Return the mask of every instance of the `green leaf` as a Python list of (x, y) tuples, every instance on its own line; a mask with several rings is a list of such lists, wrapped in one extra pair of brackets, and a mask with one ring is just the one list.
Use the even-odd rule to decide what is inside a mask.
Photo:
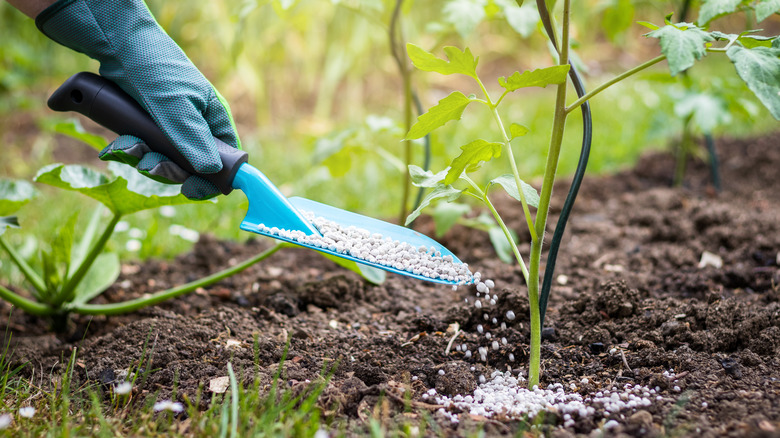
[(177, 186), (162, 184), (145, 177), (136, 172), (132, 167), (113, 162), (108, 167), (117, 177), (112, 180), (102, 173), (77, 165), (52, 164), (41, 169), (35, 177), (35, 181), (56, 187), (81, 193), (100, 202), (110, 209), (115, 214), (124, 215), (147, 209), (159, 207), (165, 205), (177, 205), (198, 202), (190, 200), (179, 194)]
[(4, 234), (5, 230), (10, 227), (11, 228), (20, 228), (17, 216), (5, 216), (0, 218), (0, 235)]
[(703, 0), (699, 15), (697, 22), (698, 26), (706, 26), (709, 22), (718, 17), (724, 15), (734, 12), (738, 6), (742, 3), (742, 0)]
[(76, 287), (74, 298), (72, 302), (77, 305), (85, 304), (94, 298), (99, 295), (114, 283), (120, 274), (120, 263), (118, 255), (114, 253), (103, 253), (98, 255), (86, 274)]
[(435, 233), (437, 237), (440, 237), (446, 233), (462, 216), (471, 211), (471, 207), (465, 204), (452, 202), (453, 203), (440, 203), (436, 205), (431, 214), (434, 220), (435, 226)]
[(490, 142), (482, 139), (478, 139), (465, 145), (461, 146), (462, 153), (452, 161), (450, 168), (442, 184), (448, 185), (454, 183), (460, 176), (464, 172), (472, 172), (480, 168), (483, 163), (495, 158), (500, 157), (501, 153), (502, 143)]
[[(521, 201), (520, 195), (513, 174), (505, 174), (490, 181), (487, 188), (489, 190), (491, 185), (497, 184), (504, 188), (505, 191), (516, 200)], [(537, 208), (540, 200), (539, 195), (535, 188), (521, 180), (522, 187), (524, 196), (528, 205)]]
[(716, 127), (728, 124), (731, 120), (731, 115), (724, 100), (710, 94), (704, 93), (689, 93), (681, 99), (675, 102), (674, 111), (677, 116), (684, 119), (690, 117), (692, 118), (692, 122), (705, 134), (711, 134)]
[(551, 84), (560, 84), (564, 82), (571, 65), (564, 65), (562, 66), (554, 66), (538, 69), (532, 71), (514, 72), (509, 78), (501, 77), (498, 80), (500, 86), (511, 92), (521, 88), (530, 87), (545, 87)]
[(780, 0), (763, 0), (755, 6), (756, 18), (757, 22), (761, 22), (770, 16), (776, 13), (780, 12)]
[(445, 178), (449, 168), (435, 174), (431, 170), (426, 171), (415, 165), (409, 165), (408, 168), (413, 185), (420, 187), (430, 188), (438, 186)]
[(685, 23), (678, 23), (675, 25), (667, 25), (657, 30), (648, 33), (647, 36), (659, 38), (662, 52), (666, 56), (672, 76), (691, 67), (696, 61), (706, 55), (706, 50), (705, 43), (714, 39), (710, 34), (695, 26)]
[(467, 38), (473, 31), (485, 18), (486, 14), (485, 10), (486, 0), (451, 0), (444, 5), (442, 12), (445, 21), (453, 25), (462, 38)]
[(656, 30), (660, 29), (660, 26), (654, 24), (649, 22), (643, 21), (637, 21), (637, 24), (641, 25), (648, 28), (652, 30)]
[(749, 49), (734, 45), (727, 50), (727, 55), (734, 65), (738, 74), (758, 98), (769, 110), (776, 119), (780, 120), (780, 57), (780, 38), (774, 39), (772, 48), (760, 47)]
[(420, 204), (406, 219), (405, 225), (409, 225), (413, 221), (420, 215), (423, 209), (429, 205), (433, 201), (437, 199), (444, 198), (450, 203), (459, 197), (463, 191), (454, 188), (448, 185), (440, 185), (433, 190), (422, 200)]
[(72, 272), (69, 272), (69, 276), (74, 274), (86, 257), (97, 235), (98, 229), (103, 211), (103, 207), (99, 207), (94, 209), (89, 221), (78, 242), (72, 250)]
[(32, 184), (23, 180), (12, 180), (0, 179), (0, 216), (6, 216), (14, 213), (35, 197), (37, 193)]
[[(502, 262), (509, 264), (514, 264), (515, 262), (513, 250), (511, 245), (507, 239), (501, 227), (497, 225), (494, 225), (488, 229), (488, 233), (491, 243), (495, 250), (497, 255)], [(518, 239), (516, 234), (513, 230), (509, 230), (510, 234), (516, 243)]]
[(444, 75), (457, 74), (463, 74), (477, 79), (476, 69), (479, 57), (474, 57), (469, 48), (462, 51), (458, 47), (448, 46), (443, 48), (448, 60), (444, 60), (437, 57), (431, 53), (411, 43), (407, 43), (407, 52), (415, 67), (423, 71), (432, 72), (436, 72)]
[(71, 262), (71, 251), (73, 246), (76, 222), (78, 217), (78, 211), (62, 222), (50, 244), (48, 250), (41, 251), (43, 266), (43, 279), (46, 286), (46, 293), (43, 298), (47, 303), (51, 303), (58, 298), (57, 296), (62, 286), (67, 280)]
[(71, 120), (57, 122), (50, 126), (50, 129), (58, 133), (71, 137), (84, 143), (99, 151), (103, 149), (109, 142), (104, 138), (102, 136), (90, 133), (85, 130), (78, 119), (69, 119)]
[(510, 140), (519, 137), (526, 135), (530, 130), (526, 127), (522, 125), (516, 123), (512, 123), (510, 126)]
[(452, 120), (459, 120), (463, 112), (472, 100), (459, 91), (455, 91), (443, 99), (439, 101), (439, 103), (417, 118), (417, 122), (411, 127), (405, 139), (410, 140), (417, 139), (422, 137)]
[(502, 10), (507, 22), (513, 30), (519, 34), (524, 38), (530, 37), (536, 30), (540, 17), (535, 3), (531, 2), (524, 4), (521, 0), (514, 3), (510, 0), (496, 0), (496, 2)]

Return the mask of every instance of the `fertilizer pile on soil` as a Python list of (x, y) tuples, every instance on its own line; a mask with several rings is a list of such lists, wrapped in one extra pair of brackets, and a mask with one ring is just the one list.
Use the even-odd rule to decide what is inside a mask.
[[(564, 427), (573, 426), (576, 421), (596, 416), (603, 419), (609, 418), (609, 415), (629, 410), (633, 412), (640, 408), (651, 406), (654, 400), (664, 398), (656, 394), (658, 390), (639, 385), (634, 386), (630, 384), (620, 385), (612, 390), (605, 390), (584, 395), (576, 392), (567, 393), (561, 383), (554, 383), (544, 389), (534, 387), (531, 391), (524, 386), (525, 380), (521, 377), (515, 377), (509, 372), (494, 371), (490, 380), (480, 384), (473, 395), (435, 396), (436, 403), (445, 406), (438, 411), (456, 424), (460, 421), (460, 412), (491, 418), (499, 415), (506, 419), (533, 419), (541, 412), (552, 413), (561, 417)], [(437, 391), (431, 390), (428, 395), (435, 395)], [(571, 384), (572, 389), (576, 389), (576, 385)]]

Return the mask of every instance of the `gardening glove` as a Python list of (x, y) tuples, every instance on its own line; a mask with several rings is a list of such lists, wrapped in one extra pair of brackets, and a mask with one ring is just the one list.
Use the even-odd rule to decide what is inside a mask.
[[(223, 168), (213, 136), (233, 147), (240, 148), (240, 143), (228, 105), (221, 96), (159, 25), (142, 0), (59, 0), (39, 14), (35, 19), (37, 27), (50, 38), (67, 47), (87, 55), (100, 62), (100, 74), (115, 83), (139, 103), (197, 172), (208, 174), (217, 172)], [(160, 154), (152, 152), (137, 137), (121, 136), (100, 152), (100, 159), (117, 161), (135, 166), (142, 173), (158, 181), (182, 184), (182, 193), (190, 199), (205, 199), (220, 194), (216, 186), (202, 178), (188, 173)]]

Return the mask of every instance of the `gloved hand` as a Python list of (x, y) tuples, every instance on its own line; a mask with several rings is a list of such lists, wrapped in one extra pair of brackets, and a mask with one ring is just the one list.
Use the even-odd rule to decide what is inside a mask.
[[(142, 0), (59, 0), (36, 16), (36, 25), (48, 37), (65, 46), (83, 53), (100, 62), (100, 74), (114, 82), (141, 104), (174, 145), (199, 173), (216, 173), (222, 166), (213, 137), (239, 149), (240, 143), (228, 105), (221, 96), (159, 25)], [(195, 175), (191, 175), (159, 153), (150, 152), (148, 147), (136, 137), (122, 135), (100, 152), (100, 159), (118, 161), (135, 166), (142, 173), (161, 182), (182, 183), (182, 193), (190, 199), (205, 199), (221, 193), (213, 184)]]

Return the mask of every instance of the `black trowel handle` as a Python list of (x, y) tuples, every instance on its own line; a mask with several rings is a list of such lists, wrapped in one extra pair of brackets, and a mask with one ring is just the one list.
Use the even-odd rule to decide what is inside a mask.
[(186, 159), (173, 145), (148, 114), (137, 102), (114, 83), (98, 75), (87, 72), (81, 72), (70, 77), (52, 94), (48, 101), (48, 106), (54, 111), (75, 111), (120, 135), (133, 135), (142, 139), (153, 150), (166, 156), (186, 171), (204, 178), (215, 184), (224, 195), (232, 192), (232, 183), (238, 169), (248, 158), (247, 153), (232, 147), (215, 138), (219, 153), (224, 167), (219, 172), (211, 174), (197, 173)]

